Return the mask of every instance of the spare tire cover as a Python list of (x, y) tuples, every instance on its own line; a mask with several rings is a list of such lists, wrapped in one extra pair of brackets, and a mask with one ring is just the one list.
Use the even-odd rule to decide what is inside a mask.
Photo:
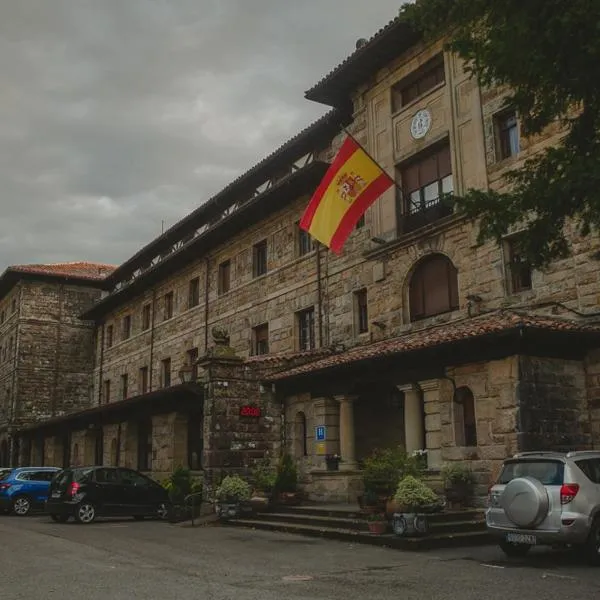
[(530, 477), (515, 478), (507, 484), (500, 500), (500, 504), (504, 510), (506, 515), (512, 522), (521, 527), (533, 527), (542, 522), (548, 512), (549, 506), (549, 499), (544, 485), (537, 479)]

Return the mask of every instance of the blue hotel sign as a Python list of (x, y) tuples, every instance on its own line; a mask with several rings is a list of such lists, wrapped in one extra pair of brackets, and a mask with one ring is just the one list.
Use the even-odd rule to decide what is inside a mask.
[(325, 441), (326, 439), (326, 426), (322, 425), (315, 427), (315, 437), (316, 441)]

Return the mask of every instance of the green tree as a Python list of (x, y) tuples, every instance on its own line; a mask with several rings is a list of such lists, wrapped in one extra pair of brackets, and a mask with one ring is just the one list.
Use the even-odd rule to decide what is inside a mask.
[(457, 201), (459, 207), (471, 217), (480, 219), (479, 242), (491, 239), (500, 240), (512, 227), (525, 221), (528, 232), (524, 237), (522, 249), (534, 266), (546, 266), (551, 260), (567, 256), (570, 250), (564, 229), (565, 223), (571, 219), (582, 236), (589, 236), (600, 226), (600, 86), (597, 75), (600, 70), (600, 2), (596, 0), (418, 0), (403, 7), (400, 14), (430, 38), (448, 37), (448, 48), (467, 61), (474, 75), (483, 86), (508, 86), (511, 91), (507, 102), (518, 111), (523, 133), (528, 136), (541, 133), (549, 125), (559, 123), (565, 131), (562, 144), (539, 153), (508, 174), (510, 191), (502, 194), (492, 191), (470, 191)]

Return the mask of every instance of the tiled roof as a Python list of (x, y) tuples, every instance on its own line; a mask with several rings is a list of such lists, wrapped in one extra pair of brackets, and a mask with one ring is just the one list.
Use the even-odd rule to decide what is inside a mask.
[(283, 365), (292, 361), (298, 361), (307, 360), (305, 361), (315, 360), (332, 354), (333, 350), (330, 348), (322, 348), (306, 351), (299, 351), (277, 354), (251, 356), (244, 362), (259, 366), (271, 367), (279, 365)]
[(595, 332), (600, 334), (600, 326), (553, 317), (522, 314), (515, 311), (501, 310), (480, 316), (461, 320), (408, 333), (399, 337), (355, 347), (347, 351), (276, 373), (269, 378), (271, 382), (334, 368), (339, 366), (362, 362), (370, 359), (415, 351), (520, 328), (542, 329), (552, 331), (579, 332)]
[(117, 266), (100, 263), (82, 262), (68, 262), (64, 263), (16, 265), (9, 267), (8, 271), (62, 277), (68, 277), (99, 281), (103, 280), (115, 270)]

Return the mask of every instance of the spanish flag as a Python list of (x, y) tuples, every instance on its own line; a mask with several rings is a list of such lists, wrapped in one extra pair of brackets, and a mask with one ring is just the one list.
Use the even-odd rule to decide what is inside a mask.
[(352, 137), (348, 135), (337, 155), (311, 199), (301, 220), (299, 226), (338, 255), (345, 242), (361, 217), (372, 203), (394, 184), (394, 180), (383, 170)]

